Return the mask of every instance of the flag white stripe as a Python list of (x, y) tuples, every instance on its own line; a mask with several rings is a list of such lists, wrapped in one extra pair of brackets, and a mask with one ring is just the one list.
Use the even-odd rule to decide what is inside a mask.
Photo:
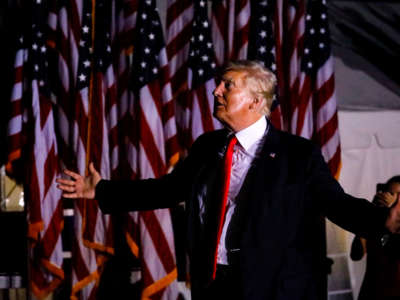
[[(189, 25), (192, 21), (193, 17), (193, 4), (188, 7), (177, 17), (175, 19), (170, 25), (168, 28), (167, 33), (167, 44), (169, 44), (182, 30), (184, 28)], [(171, 5), (174, 3), (168, 3)]]

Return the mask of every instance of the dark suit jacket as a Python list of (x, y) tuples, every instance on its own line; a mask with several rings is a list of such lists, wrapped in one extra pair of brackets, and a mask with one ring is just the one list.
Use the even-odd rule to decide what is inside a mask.
[[(279, 131), (270, 126), (260, 153), (251, 166), (237, 200), (238, 204), (236, 211), (241, 213), (233, 219), (227, 235), (227, 249), (241, 249), (234, 252), (228, 259), (239, 268), (242, 279), (243, 300), (276, 300), (317, 299), (316, 280), (315, 252), (311, 246), (315, 230), (315, 218), (322, 214), (345, 229), (370, 238), (377, 238), (383, 230), (383, 225), (387, 215), (387, 210), (378, 208), (364, 199), (355, 198), (345, 193), (331, 174), (318, 148), (308, 140)], [(188, 222), (187, 239), (191, 264), (192, 294), (196, 300), (199, 291), (210, 283), (219, 202), (220, 178), (219, 171), (226, 144), (227, 130), (219, 130), (202, 135), (195, 142), (188, 156), (172, 173), (161, 178), (136, 181), (101, 181), (96, 188), (96, 194), (100, 207), (104, 213), (171, 207), (185, 200)], [(130, 200), (125, 195), (132, 195)]]

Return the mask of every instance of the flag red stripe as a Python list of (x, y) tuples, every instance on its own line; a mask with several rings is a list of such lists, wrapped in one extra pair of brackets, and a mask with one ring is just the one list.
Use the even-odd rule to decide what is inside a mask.
[(44, 189), (43, 198), (46, 198), (46, 196), (50, 187), (54, 184), (54, 180), (56, 175), (56, 173), (59, 169), (58, 164), (58, 158), (55, 152), (55, 146), (53, 143), (48, 153), (45, 162), (43, 170), (44, 177), (43, 180), (43, 187)]
[(11, 119), (17, 116), (21, 116), (22, 117), (23, 110), (22, 105), (22, 98), (21, 98), (17, 100), (13, 100), (11, 103), (10, 118)]
[(160, 83), (158, 80), (154, 80), (154, 81), (147, 84), (147, 86), (150, 92), (152, 99), (146, 99), (146, 101), (152, 101), (154, 102), (154, 106), (157, 108), (158, 114), (157, 116), (154, 116), (154, 118), (161, 118), (162, 116), (162, 101), (161, 99), (162, 95), (161, 90)]
[(312, 83), (310, 78), (308, 77), (310, 76), (305, 76), (305, 79), (300, 93), (298, 97), (299, 97), (299, 102), (297, 106), (298, 112), (297, 119), (296, 134), (300, 136), (303, 129), (305, 118), (308, 111), (308, 107), (311, 100), (312, 87)]
[[(234, 37), (235, 37), (234, 41), (234, 45), (233, 45), (231, 54), (230, 55), (230, 59), (232, 60), (236, 60), (240, 58), (239, 55), (242, 48), (244, 44), (248, 42), (248, 36), (250, 27), (249, 22), (248, 22), (246, 26), (241, 29), (236, 31)], [(243, 56), (242, 59), (244, 59)]]
[(163, 105), (162, 111), (163, 110), (162, 114), (162, 118), (164, 122), (164, 123), (171, 119), (173, 116), (174, 118), (175, 110), (175, 105), (174, 101), (170, 100), (167, 104)]
[(140, 216), (145, 224), (146, 227), (154, 244), (158, 246), (155, 248), (167, 274), (171, 272), (175, 267), (175, 260), (170, 250), (169, 245), (166, 239), (162, 228), (154, 211), (143, 211), (145, 212), (140, 212)]
[[(176, 98), (178, 102), (182, 107), (188, 107), (187, 103), (188, 103), (187, 97), (185, 93), (186, 92), (188, 88), (187, 77), (187, 72), (188, 64), (186, 61), (175, 73), (171, 79), (171, 87), (173, 92), (173, 96), (178, 98)], [(179, 96), (182, 92), (185, 96)], [(178, 100), (179, 98), (181, 101)]]
[(24, 143), (24, 139), (25, 141), (24, 135), (20, 132), (17, 133), (13, 135), (9, 135), (7, 138), (8, 144), (8, 153), (10, 153), (10, 154), (14, 152), (18, 149), (22, 149), (21, 148)]
[[(299, 100), (298, 94), (300, 82), (299, 83), (299, 78), (296, 78), (296, 79), (291, 87), (291, 88), (288, 89), (289, 101), (288, 105), (289, 111), (289, 119), (291, 123), (292, 121), (292, 117), (297, 107)], [(285, 86), (288, 87), (288, 85)]]
[(174, 55), (178, 53), (185, 45), (189, 43), (190, 39), (189, 39), (191, 32), (192, 28), (190, 27), (191, 23), (188, 23), (190, 24), (186, 26), (167, 44), (166, 48), (168, 56), (170, 59), (174, 57)]
[(201, 114), (203, 129), (205, 130), (202, 132), (206, 132), (214, 130), (212, 116), (212, 112), (211, 112), (208, 104), (207, 93), (208, 92), (205, 87), (205, 85), (201, 85), (192, 93), (196, 93)]
[(39, 95), (40, 119), (40, 124), (42, 131), (48, 119), (49, 115), (52, 110), (52, 106), (51, 105), (50, 100), (41, 93)]
[[(81, 21), (79, 15), (79, 10), (76, 3), (77, 0), (73, 0), (71, 1), (70, 2), (70, 8), (68, 11), (70, 12), (69, 23), (69, 27), (72, 31), (72, 33), (74, 37), (75, 42), (78, 44), (80, 40), (81, 30)], [(84, 5), (84, 2), (82, 2), (81, 5)]]
[(341, 148), (339, 144), (334, 155), (329, 161), (328, 164), (329, 169), (330, 169), (332, 174), (336, 175), (338, 171), (340, 166), (341, 158)]
[[(37, 168), (36, 164), (35, 155), (33, 149), (30, 152), (30, 161), (32, 162), (32, 166), (29, 168), (33, 171), (30, 173), (31, 177), (26, 181), (30, 184), (25, 194), (27, 198), (28, 207), (29, 215), (29, 223), (34, 224), (42, 221), (41, 212), (41, 206), (39, 184), (39, 180), (36, 172)], [(39, 236), (32, 236), (32, 238), (37, 239)]]
[(166, 20), (167, 27), (170, 27), (173, 22), (189, 7), (192, 5), (192, 1), (190, 0), (178, 0), (180, 1), (175, 1), (173, 4), (168, 7), (168, 10)]
[(128, 88), (129, 84), (129, 69), (127, 68), (118, 76), (117, 81), (117, 86), (115, 87), (117, 92), (117, 99), (121, 99), (121, 98), (124, 92), (125, 93)]
[(332, 74), (327, 81), (325, 81), (323, 85), (315, 92), (315, 107), (318, 112), (331, 98), (334, 94), (334, 75)]
[(134, 14), (138, 9), (139, 3), (139, 1), (135, 0), (124, 0), (123, 5), (124, 5), (123, 9), (124, 13), (125, 16), (129, 16)]
[(14, 69), (14, 81), (15, 83), (19, 83), (23, 81), (23, 73), (24, 67), (22, 66), (20, 66)]
[(82, 238), (79, 236), (74, 235), (72, 236), (74, 248), (72, 250), (72, 265), (73, 267), (78, 280), (81, 280), (90, 275), (89, 271), (86, 266), (86, 263), (81, 254), (80, 250), (78, 246), (78, 238)]
[(331, 119), (325, 123), (321, 129), (316, 133), (316, 139), (320, 145), (325, 145), (333, 136), (337, 131), (338, 130), (337, 125), (338, 123), (337, 112), (335, 112)]
[(62, 201), (57, 201), (57, 206), (52, 215), (51, 220), (45, 233), (42, 239), (41, 243), (43, 251), (43, 256), (48, 260), (54, 251), (57, 242), (60, 236), (60, 234), (64, 224), (63, 213), (63, 208)]
[(140, 134), (141, 142), (144, 146), (144, 148), (146, 155), (154, 173), (154, 176), (157, 178), (164, 174), (165, 174), (166, 168), (165, 164), (163, 160), (160, 155), (158, 148), (156, 144), (151, 130), (147, 123), (144, 113), (141, 110), (140, 115), (141, 122), (140, 123)]

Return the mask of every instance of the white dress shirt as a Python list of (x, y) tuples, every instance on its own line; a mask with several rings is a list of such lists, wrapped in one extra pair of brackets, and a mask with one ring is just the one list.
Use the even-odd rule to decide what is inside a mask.
[(252, 162), (256, 156), (257, 151), (264, 135), (265, 135), (267, 128), (267, 122), (265, 117), (263, 116), (256, 122), (244, 129), (235, 133), (238, 142), (234, 147), (229, 188), (228, 193), (227, 205), (225, 219), (221, 235), (218, 246), (217, 263), (226, 265), (228, 264), (227, 251), (225, 244), (226, 235), (228, 227), (236, 206), (236, 198), (242, 186)]

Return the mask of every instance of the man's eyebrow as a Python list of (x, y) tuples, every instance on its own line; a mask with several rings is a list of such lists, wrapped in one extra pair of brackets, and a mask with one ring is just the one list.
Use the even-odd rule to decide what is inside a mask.
[(221, 77), (222, 81), (223, 81), (227, 82), (231, 84), (235, 85), (235, 81), (231, 78), (223, 76)]

